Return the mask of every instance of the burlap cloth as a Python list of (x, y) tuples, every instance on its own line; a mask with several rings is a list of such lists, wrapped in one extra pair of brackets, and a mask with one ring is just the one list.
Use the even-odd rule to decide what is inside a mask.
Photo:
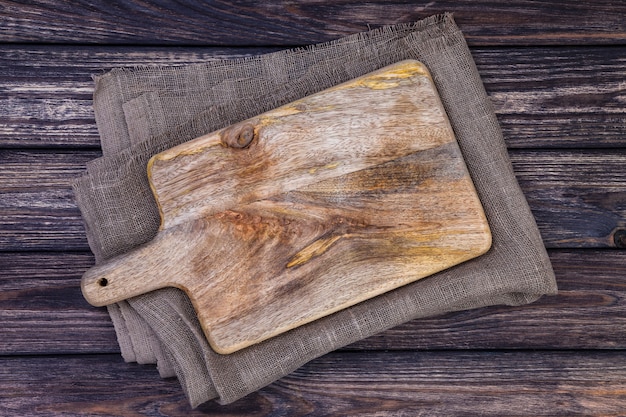
[(437, 15), (415, 23), (382, 28), (323, 44), (243, 59), (216, 61), (187, 66), (117, 69), (96, 78), (94, 106), (104, 156), (88, 164), (87, 171), (73, 186), (85, 222), (90, 245), (98, 263), (150, 240), (157, 232), (160, 217), (147, 182), (146, 163), (150, 156), (175, 145), (409, 57), (423, 62), (432, 74), (488, 218), (493, 236), (493, 249), (478, 258), (298, 328), (257, 345), (229, 355), (215, 354), (206, 342), (188, 298), (182, 291), (170, 288), (143, 295), (109, 307), (125, 361), (156, 363), (162, 376), (177, 376), (192, 406), (215, 398), (227, 404), (276, 380), (314, 358), (408, 320), (449, 312), (497, 304), (520, 305), (557, 291), (551, 266), (533, 217), (515, 179), (500, 129), (462, 34), (450, 15)]

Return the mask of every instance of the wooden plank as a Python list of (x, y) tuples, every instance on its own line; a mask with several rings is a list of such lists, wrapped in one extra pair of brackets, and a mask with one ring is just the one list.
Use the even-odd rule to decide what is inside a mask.
[[(626, 48), (568, 47), (564, 48), (473, 48), (472, 52), (503, 129), (508, 146), (514, 148), (543, 147), (605, 147), (626, 145), (626, 112), (623, 105), (624, 56)], [(176, 65), (247, 56), (276, 50), (267, 48), (104, 47), (94, 48), (82, 46), (13, 46), (1, 45), (0, 93), (0, 147), (24, 148), (31, 147), (99, 147), (99, 141), (93, 115), (91, 97), (94, 87), (90, 76), (118, 66), (155, 65)]]
[(49, 0), (40, 1), (35, 4), (24, 4), (3, 0), (0, 18), (5, 23), (0, 31), (0, 42), (41, 43), (232, 45), (298, 45), (326, 41), (379, 26), (404, 22), (412, 22), (437, 13), (452, 12), (471, 44), (489, 45), (570, 44), (602, 44), (623, 42), (626, 37), (626, 29), (623, 17), (626, 13), (626, 5), (608, 0), (598, 0), (591, 5), (576, 0), (531, 2), (525, 1), (515, 3), (498, 0), (469, 1), (436, 0), (423, 5), (396, 1), (374, 1), (363, 3), (310, 0), (294, 4), (286, 0), (267, 2), (215, 2), (200, 4), (190, 1), (153, 4), (130, 0), (120, 1), (113, 5), (103, 0), (81, 3), (60, 3)]
[(119, 352), (112, 324), (104, 308), (97, 309), (89, 305), (82, 296), (79, 285), (80, 273), (93, 264), (93, 255), (85, 253), (17, 253), (0, 255), (0, 332), (0, 354), (64, 353)]
[(626, 49), (618, 48), (559, 48), (479, 49), (473, 55), (489, 96), (502, 127), (508, 148), (590, 148), (626, 146), (626, 120), (624, 75), (625, 71), (623, 57)]
[[(546, 245), (551, 248), (596, 247), (616, 247), (614, 232), (626, 228), (626, 152), (622, 149), (609, 150), (511, 150), (510, 154), (516, 174), (535, 216)], [(52, 151), (34, 150), (24, 151), (0, 150), (0, 250), (9, 251), (38, 250), (88, 250), (81, 219), (72, 197), (70, 181), (84, 169), (85, 162), (97, 156), (98, 151)]]
[(597, 150), (589, 151), (529, 151), (511, 152), (511, 158), (516, 176), (532, 210), (547, 247), (558, 248), (587, 247), (624, 247), (624, 242), (616, 242), (615, 231), (626, 229), (626, 149), (616, 149), (610, 152)]
[(223, 406), (211, 401), (191, 410), (176, 379), (161, 380), (153, 367), (124, 364), (117, 356), (68, 356), (0, 358), (0, 412), (4, 416), (97, 415), (152, 416), (204, 415), (255, 416), (297, 415), (318, 416), (354, 415), (365, 416), (465, 416), (470, 415), (493, 416), (516, 415), (551, 416), (618, 416), (626, 409), (626, 361), (622, 352), (508, 352), (487, 351), (483, 352), (400, 352), (334, 353), (315, 360), (276, 382), (231, 404)]
[[(626, 349), (626, 294), (623, 284), (623, 277), (626, 270), (626, 253), (613, 250), (551, 250), (549, 254), (556, 274), (560, 292), (555, 296), (545, 297), (530, 305), (518, 307), (500, 306), (448, 314), (440, 317), (412, 321), (349, 346), (348, 350), (505, 349)], [(85, 253), (35, 253), (0, 254), (0, 355), (12, 355), (42, 353), (57, 354), (119, 352), (113, 329), (105, 309), (90, 307), (83, 299), (79, 289), (80, 276), (93, 264), (92, 255)]]
[(95, 151), (78, 152), (64, 151), (0, 151), (0, 250), (5, 251), (19, 250), (29, 248), (33, 250), (84, 250), (88, 247), (84, 228), (80, 213), (75, 203), (70, 184), (73, 179), (84, 172), (86, 162), (99, 156), (101, 152)]

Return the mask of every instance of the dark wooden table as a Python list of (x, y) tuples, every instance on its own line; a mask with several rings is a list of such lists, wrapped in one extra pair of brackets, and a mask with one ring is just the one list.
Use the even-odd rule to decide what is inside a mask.
[[(622, 1), (386, 1), (356, 2), (323, 0), (258, 2), (78, 1), (56, 2), (42, 0), (26, 5), (0, 0), (0, 416), (86, 415), (153, 416), (170, 415), (369, 415), (373, 416), (532, 415), (626, 415), (626, 160), (626, 2)], [(327, 40), (386, 24), (411, 21), (450, 10), (466, 35), (505, 134), (516, 174), (534, 213), (557, 274), (560, 293), (525, 307), (492, 307), (414, 321), (318, 359), (264, 389), (226, 407), (211, 402), (191, 411), (176, 379), (162, 380), (154, 367), (123, 363), (107, 311), (90, 307), (82, 298), (78, 279), (94, 263), (68, 183), (84, 169), (85, 162), (101, 154), (91, 105), (92, 75), (114, 67), (147, 64), (179, 64), (250, 55)]]

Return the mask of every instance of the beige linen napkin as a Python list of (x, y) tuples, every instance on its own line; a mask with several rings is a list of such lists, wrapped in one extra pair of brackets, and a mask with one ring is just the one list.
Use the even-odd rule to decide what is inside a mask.
[(84, 218), (89, 242), (98, 263), (129, 250), (153, 238), (159, 226), (159, 213), (147, 182), (146, 163), (152, 155), (173, 146), (401, 60), (412, 58), (422, 61), (431, 72), (486, 213), (493, 235), (493, 246), (487, 254), (230, 355), (218, 355), (209, 348), (187, 296), (179, 290), (171, 288), (152, 292), (109, 307), (125, 360), (157, 364), (162, 376), (177, 375), (193, 407), (216, 397), (220, 403), (230, 403), (286, 375), (316, 357), (412, 319), (496, 304), (518, 305), (532, 302), (542, 295), (556, 293), (555, 277), (533, 217), (514, 176), (500, 129), (464, 39), (449, 14), (430, 17), (419, 22), (382, 28), (322, 44), (249, 58), (175, 67), (150, 67), (114, 70), (97, 78), (94, 105), (104, 156), (88, 164), (87, 173), (73, 184), (76, 198)]

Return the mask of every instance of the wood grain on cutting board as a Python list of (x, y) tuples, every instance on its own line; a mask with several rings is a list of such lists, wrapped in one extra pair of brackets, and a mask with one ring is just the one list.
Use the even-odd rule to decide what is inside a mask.
[(90, 270), (84, 275), (83, 292), (90, 303), (104, 305), (166, 286), (180, 287), (190, 296), (210, 345), (219, 353), (232, 352), (482, 254), (490, 248), (491, 238), (485, 216), (442, 106), (426, 68), (417, 61), (405, 61), (155, 155), (148, 166), (150, 179), (162, 216), (162, 229), (153, 241), (136, 250)]

